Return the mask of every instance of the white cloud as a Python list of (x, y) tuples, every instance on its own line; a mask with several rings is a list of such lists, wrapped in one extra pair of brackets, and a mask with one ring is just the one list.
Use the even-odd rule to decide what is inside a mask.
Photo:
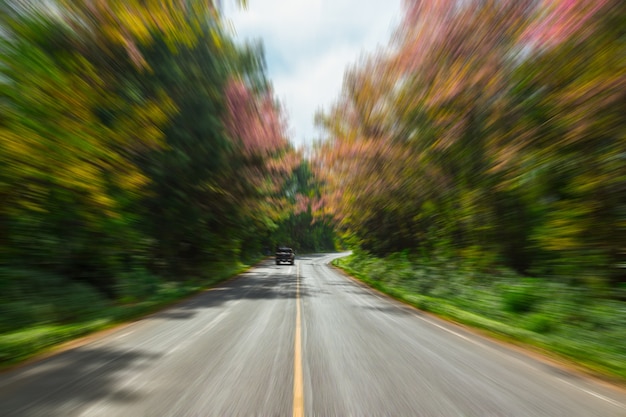
[(264, 45), (268, 67), (268, 74), (274, 85), (276, 95), (284, 104), (289, 116), (293, 141), (297, 145), (310, 142), (317, 134), (314, 128), (313, 119), (317, 109), (329, 107), (339, 95), (345, 70), (365, 53), (374, 52), (377, 47), (386, 45), (393, 29), (399, 21), (401, 0), (370, 1), (348, 0), (248, 0), (249, 8), (245, 10), (226, 10), (240, 39), (261, 39)]

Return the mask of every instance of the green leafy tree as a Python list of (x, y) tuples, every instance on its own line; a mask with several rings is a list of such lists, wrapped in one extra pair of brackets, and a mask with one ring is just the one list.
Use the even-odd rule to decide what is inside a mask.
[(568, 277), (594, 285), (623, 278), (624, 234), (623, 220), (624, 88), (623, 32), (618, 22), (623, 21), (624, 7), (617, 1), (543, 1), (462, 1), (406, 2), (406, 14), (388, 53), (375, 55), (353, 67), (346, 75), (342, 94), (333, 110), (318, 117), (329, 138), (318, 147), (315, 164), (317, 174), (324, 185), (326, 207), (342, 230), (363, 248), (380, 255), (407, 249), (430, 256), (442, 250), (449, 256), (459, 256), (482, 267), (503, 264), (525, 273), (539, 272)]

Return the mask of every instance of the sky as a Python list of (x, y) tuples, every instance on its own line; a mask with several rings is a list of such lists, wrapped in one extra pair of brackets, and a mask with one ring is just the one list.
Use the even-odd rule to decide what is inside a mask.
[(236, 7), (235, 1), (224, 1), (225, 15), (234, 29), (237, 40), (261, 40), (264, 46), (268, 76), (274, 87), (275, 95), (285, 108), (289, 123), (289, 136), (295, 146), (310, 145), (313, 140), (321, 137), (321, 132), (313, 126), (315, 113), (321, 109), (327, 110), (339, 96), (345, 71), (361, 57), (387, 44), (401, 17), (401, 0), (248, 0), (247, 8)]

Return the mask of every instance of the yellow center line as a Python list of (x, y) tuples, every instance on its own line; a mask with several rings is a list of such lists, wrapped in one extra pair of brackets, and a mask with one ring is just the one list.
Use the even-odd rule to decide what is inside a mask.
[(301, 318), (300, 295), (300, 286), (299, 263), (296, 268), (297, 269), (296, 292), (296, 320), (295, 337), (294, 360), (294, 379), (293, 402), (293, 417), (304, 417), (304, 404), (303, 381), (301, 349)]

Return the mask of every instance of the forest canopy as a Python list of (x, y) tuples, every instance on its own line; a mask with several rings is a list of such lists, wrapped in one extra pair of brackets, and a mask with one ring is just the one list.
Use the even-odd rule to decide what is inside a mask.
[(404, 17), (388, 47), (354, 64), (346, 74), (343, 89), (333, 108), (317, 116), (327, 138), (316, 147), (315, 171), (324, 185), (324, 213), (333, 216), (344, 236), (358, 247), (380, 257), (403, 250), (422, 255), (461, 258), (485, 267), (504, 265), (524, 274), (549, 275), (592, 285), (616, 284), (626, 281), (626, 52), (624, 40), (625, 4), (616, 0), (544, 0), (428, 1), (406, 0)]
[[(331, 229), (319, 222), (313, 227), (308, 201), (312, 176), (300, 153), (287, 138), (285, 114), (267, 78), (264, 55), (259, 43), (235, 43), (213, 1), (60, 1), (0, 1), (0, 255), (7, 282), (13, 282), (12, 268), (42, 271), (91, 285), (110, 298), (115, 298), (120, 276), (149, 273), (177, 281), (204, 275), (216, 264), (257, 258), (274, 244), (287, 243), (301, 249), (332, 249)], [(319, 228), (319, 238), (297, 241), (302, 228)]]

